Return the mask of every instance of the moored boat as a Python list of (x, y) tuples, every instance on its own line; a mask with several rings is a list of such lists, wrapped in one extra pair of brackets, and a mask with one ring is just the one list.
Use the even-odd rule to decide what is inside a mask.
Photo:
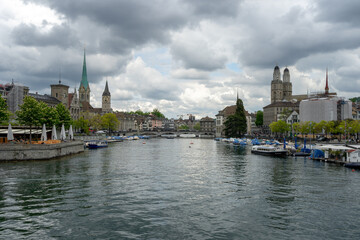
[(252, 146), (251, 152), (255, 154), (263, 155), (272, 156), (284, 157), (287, 156), (288, 152), (286, 149), (279, 147), (271, 145), (272, 146), (255, 145), (257, 146)]
[(108, 147), (108, 142), (104, 140), (98, 140), (100, 141), (89, 142), (88, 144), (88, 148), (91, 149), (101, 148)]

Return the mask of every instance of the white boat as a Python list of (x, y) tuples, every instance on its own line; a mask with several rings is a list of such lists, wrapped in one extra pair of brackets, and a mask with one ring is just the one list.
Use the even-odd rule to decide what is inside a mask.
[(251, 152), (255, 154), (273, 156), (283, 157), (287, 156), (288, 152), (289, 151), (283, 148), (284, 147), (269, 145), (254, 145), (256, 146), (252, 146)]
[(185, 133), (184, 134), (180, 134), (180, 136), (178, 137), (183, 138), (194, 138), (197, 136), (195, 134)]
[(161, 137), (169, 139), (173, 139), (177, 137), (177, 135), (175, 134), (162, 134)]

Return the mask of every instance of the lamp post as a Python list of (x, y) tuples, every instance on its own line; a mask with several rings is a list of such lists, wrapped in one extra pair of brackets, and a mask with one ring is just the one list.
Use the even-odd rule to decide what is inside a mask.
[(311, 145), (311, 138), (312, 126), (311, 128), (312, 124), (311, 121), (309, 125), (310, 135), (310, 150), (312, 148)]

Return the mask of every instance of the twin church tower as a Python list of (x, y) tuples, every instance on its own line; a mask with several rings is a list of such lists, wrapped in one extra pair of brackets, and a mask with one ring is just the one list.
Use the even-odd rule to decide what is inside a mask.
[(61, 84), (61, 79), (59, 79), (59, 84), (51, 85), (51, 96), (56, 98), (59, 100), (68, 108), (73, 119), (77, 120), (81, 115), (83, 113), (87, 112), (91, 114), (103, 114), (112, 112), (111, 105), (111, 96), (108, 85), (107, 80), (106, 82), (104, 91), (102, 95), (102, 108), (93, 108), (90, 103), (90, 86), (87, 78), (86, 55), (84, 49), (84, 56), (83, 63), (82, 76), (79, 89), (78, 90), (79, 96), (77, 96), (76, 89), (74, 89), (74, 93), (68, 93), (68, 86)]
[(279, 66), (275, 66), (273, 75), (273, 79), (271, 83), (271, 103), (273, 103), (285, 100), (287, 101), (291, 101), (292, 97), (292, 84), (290, 81), (290, 73), (288, 68), (285, 68), (283, 75), (283, 82), (281, 79), (281, 75)]

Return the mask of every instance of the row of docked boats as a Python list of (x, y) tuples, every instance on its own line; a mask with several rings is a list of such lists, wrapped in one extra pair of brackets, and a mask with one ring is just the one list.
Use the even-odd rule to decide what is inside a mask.
[(191, 133), (184, 133), (179, 135), (170, 133), (165, 134), (167, 133), (160, 135), (162, 138), (173, 139), (178, 138), (176, 137), (183, 138), (196, 138), (196, 135)]
[(149, 139), (149, 136), (110, 136), (105, 139), (101, 140), (95, 140), (85, 141), (84, 143), (86, 148), (92, 149), (103, 148), (108, 147), (108, 143), (115, 142), (123, 142), (124, 140), (128, 141), (130, 140)]
[(352, 168), (356, 168), (360, 169), (360, 145), (332, 144), (312, 144), (309, 149), (306, 146), (306, 138), (303, 145), (297, 145), (296, 140), (294, 144), (285, 141), (281, 143), (275, 140), (241, 139), (229, 138), (219, 138), (215, 141), (219, 141), (241, 146), (252, 145), (251, 149), (251, 153), (255, 154), (279, 157), (293, 156), (298, 157), (309, 157), (315, 160), (320, 160), (339, 163), (347, 167)]

